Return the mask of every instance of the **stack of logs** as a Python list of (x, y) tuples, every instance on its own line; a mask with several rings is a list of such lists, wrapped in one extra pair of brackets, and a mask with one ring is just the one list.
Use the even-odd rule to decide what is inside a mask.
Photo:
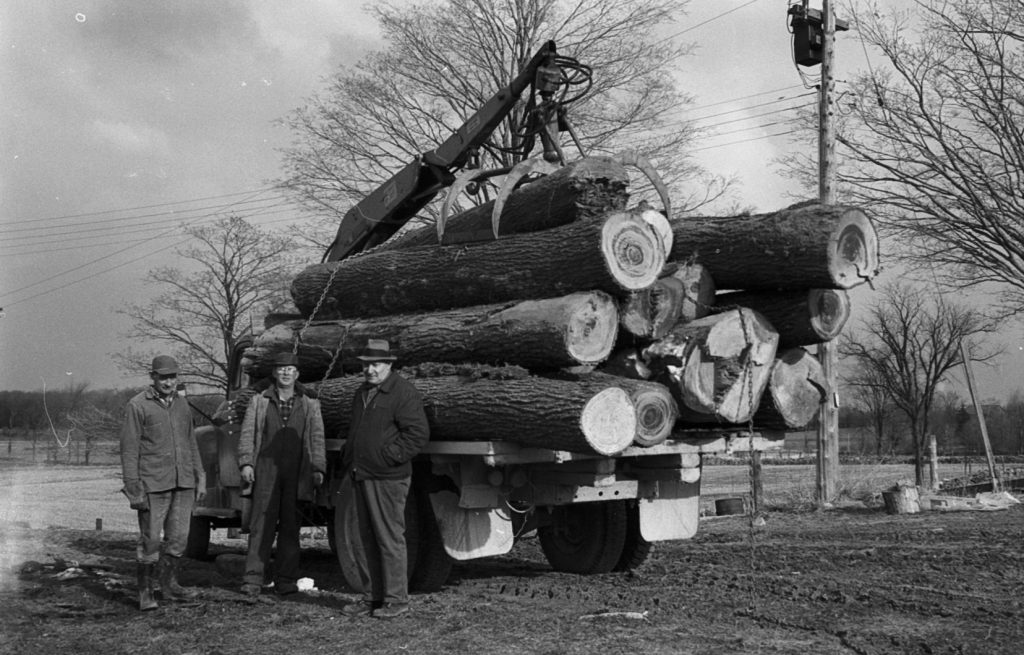
[(277, 323), (260, 335), (246, 354), (250, 376), (266, 376), (274, 353), (296, 350), (302, 379), (318, 387), (329, 437), (344, 436), (352, 395), (361, 382), (358, 354), (368, 338), (386, 338), (400, 354), (396, 369), (422, 391), (434, 440), (510, 441), (530, 446), (613, 455), (632, 445), (648, 446), (685, 436), (686, 429), (799, 429), (810, 423), (826, 393), (819, 362), (803, 348), (835, 338), (851, 312), (846, 290), (869, 279), (877, 269), (877, 239), (869, 218), (856, 209), (805, 203), (770, 214), (712, 218), (667, 217), (644, 207), (627, 208), (628, 172), (612, 158), (591, 156), (513, 191), (501, 216), (498, 240), (490, 232), (491, 202), (449, 218), (441, 244), (433, 227), (404, 233), (374, 249), (343, 260), (309, 266), (294, 279), (291, 292), (301, 317)]

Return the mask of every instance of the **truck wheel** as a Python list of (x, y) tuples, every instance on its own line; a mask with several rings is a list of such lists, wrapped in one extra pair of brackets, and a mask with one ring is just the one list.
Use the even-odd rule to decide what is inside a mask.
[(210, 522), (206, 519), (200, 517), (192, 516), (190, 519), (188, 537), (184, 555), (192, 559), (201, 560), (207, 558), (209, 549), (211, 529)]
[(634, 504), (628, 504), (624, 501), (615, 501), (624, 503), (627, 517), (626, 534), (623, 551), (613, 571), (629, 571), (637, 568), (642, 565), (652, 551), (654, 544), (644, 539), (641, 534), (640, 530), (639, 507)]
[(620, 502), (590, 502), (551, 508), (551, 523), (538, 529), (538, 536), (543, 551), (548, 561), (556, 571), (586, 574), (611, 572), (622, 556), (627, 532), (627, 519), (624, 504)]
[[(410, 590), (425, 591), (436, 591), (446, 581), (452, 565), (450, 559), (441, 559), (440, 555), (447, 557), (427, 496), (411, 488), (405, 510), (407, 557), (407, 572)], [(356, 513), (352, 498), (351, 482), (347, 480), (341, 485), (335, 507), (335, 518), (332, 528), (337, 549), (336, 553), (345, 582), (353, 591), (362, 592), (363, 587), (359, 571), (360, 562), (365, 561), (362, 545), (359, 541)], [(424, 516), (424, 504), (430, 516)]]

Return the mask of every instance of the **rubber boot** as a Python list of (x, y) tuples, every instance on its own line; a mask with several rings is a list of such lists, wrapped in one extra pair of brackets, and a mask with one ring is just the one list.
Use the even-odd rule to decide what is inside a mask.
[(159, 574), (162, 596), (166, 600), (194, 600), (199, 594), (193, 589), (181, 586), (178, 582), (178, 570), (180, 558), (162, 555), (159, 561)]
[(153, 592), (153, 564), (137, 563), (137, 577), (139, 608), (141, 611), (145, 611), (157, 609), (158, 605)]

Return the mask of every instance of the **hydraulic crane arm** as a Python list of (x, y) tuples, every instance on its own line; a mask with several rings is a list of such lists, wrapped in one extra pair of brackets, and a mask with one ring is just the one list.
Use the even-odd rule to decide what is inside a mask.
[(556, 49), (554, 41), (548, 41), (537, 52), (513, 81), (494, 95), (453, 134), (436, 148), (417, 157), (349, 210), (341, 220), (336, 237), (324, 256), (325, 261), (339, 260), (383, 242), (413, 217), (443, 189), (453, 183), (455, 172), (465, 166), (471, 153), (483, 145), (513, 108), (525, 90), (532, 86), (541, 94), (550, 97), (558, 87), (563, 74), (556, 61)]

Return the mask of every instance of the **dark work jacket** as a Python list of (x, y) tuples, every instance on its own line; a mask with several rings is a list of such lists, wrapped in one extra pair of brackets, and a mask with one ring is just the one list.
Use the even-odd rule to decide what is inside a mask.
[(346, 441), (342, 449), (343, 471), (351, 471), (356, 479), (399, 479), (411, 476), (411, 461), (429, 441), (429, 429), (421, 394), (409, 381), (393, 371), (379, 386), (379, 391), (365, 408), (363, 400), (371, 385), (365, 383), (356, 391), (352, 406), (352, 417)]

